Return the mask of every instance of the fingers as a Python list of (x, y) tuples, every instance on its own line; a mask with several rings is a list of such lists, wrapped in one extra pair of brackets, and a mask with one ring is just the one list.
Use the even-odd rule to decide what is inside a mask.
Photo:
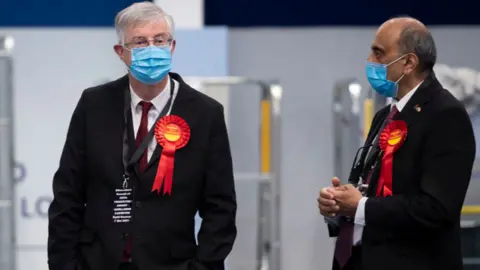
[(336, 194), (339, 191), (346, 191), (351, 187), (349, 187), (346, 185), (342, 185), (331, 189), (329, 189), (329, 192), (334, 196), (336, 196), (332, 194)]
[(326, 188), (324, 188), (320, 191), (320, 195), (317, 201), (319, 210), (322, 215), (329, 217), (334, 217), (339, 210), (339, 208), (336, 204), (336, 202), (333, 198), (332, 194), (330, 193), (330, 189)]
[(331, 203), (325, 204), (321, 201), (320, 197), (317, 201), (318, 201), (318, 207), (321, 215), (322, 214), (324, 216), (331, 217), (335, 217), (340, 209), (339, 210), (339, 206), (335, 205), (331, 205)]
[(329, 191), (330, 193), (337, 202), (342, 201), (347, 197), (349, 197), (353, 191), (351, 190), (356, 188), (351, 185), (344, 185), (339, 187), (338, 187)]
[(331, 199), (326, 199), (321, 197), (317, 199), (318, 204), (321, 205), (328, 207), (335, 206), (337, 204), (335, 200)]
[(323, 188), (321, 189), (319, 194), (320, 198), (329, 199), (333, 199), (333, 195), (331, 193), (331, 189), (329, 188)]
[(337, 177), (333, 177), (331, 181), (332, 182), (332, 186), (335, 187), (337, 187), (341, 185), (340, 179)]
[(346, 190), (345, 189), (344, 187), (338, 187), (331, 191), (331, 195), (334, 197), (341, 197), (342, 193)]
[(329, 217), (335, 217), (340, 209), (340, 208), (337, 204), (337, 203), (334, 199), (334, 191), (338, 189), (345, 189), (341, 185), (340, 180), (338, 177), (334, 177), (331, 181), (332, 181), (332, 186), (334, 187), (328, 188), (322, 188), (319, 193), (319, 198), (317, 199), (318, 205), (319, 210), (322, 215)]

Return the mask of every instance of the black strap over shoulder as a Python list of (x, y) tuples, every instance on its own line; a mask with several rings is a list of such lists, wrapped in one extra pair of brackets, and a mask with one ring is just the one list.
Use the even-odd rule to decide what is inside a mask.
[(124, 126), (123, 143), (123, 158), (124, 174), (128, 175), (131, 170), (132, 166), (138, 162), (154, 136), (154, 131), (156, 123), (163, 117), (167, 115), (171, 110), (173, 104), (174, 88), (174, 81), (170, 76), (170, 95), (168, 100), (166, 104), (157, 118), (146, 136), (129, 159), (129, 155), (128, 120), (129, 114), (131, 114), (131, 98), (129, 90), (125, 88), (125, 92), (124, 116), (125, 122)]

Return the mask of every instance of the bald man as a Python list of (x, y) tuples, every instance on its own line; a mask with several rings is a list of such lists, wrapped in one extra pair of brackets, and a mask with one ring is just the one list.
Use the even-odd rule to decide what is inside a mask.
[(436, 61), (436, 46), (428, 29), (416, 19), (402, 17), (389, 20), (382, 25), (376, 33), (366, 65), (366, 76), (373, 89), (383, 96), (393, 98), (393, 103), (378, 111), (373, 120), (363, 151), (348, 180), (349, 184), (342, 185), (337, 178), (332, 179), (332, 186), (323, 188), (318, 199), (318, 207), (327, 220), (331, 237), (337, 236), (333, 266), (333, 270), (463, 270), (461, 250), (460, 225), (461, 210), (469, 183), (476, 149), (474, 136), (470, 119), (462, 104), (439, 84), (432, 69)]

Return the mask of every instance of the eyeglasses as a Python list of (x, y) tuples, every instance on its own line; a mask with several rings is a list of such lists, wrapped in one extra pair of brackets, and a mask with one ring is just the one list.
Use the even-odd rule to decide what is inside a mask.
[(124, 43), (124, 46), (130, 49), (135, 48), (144, 48), (149, 46), (152, 45), (160, 47), (165, 46), (171, 46), (173, 39), (171, 36), (167, 35), (159, 35), (161, 36), (157, 36), (153, 39), (152, 40), (144, 37), (134, 37), (131, 42), (127, 43)]

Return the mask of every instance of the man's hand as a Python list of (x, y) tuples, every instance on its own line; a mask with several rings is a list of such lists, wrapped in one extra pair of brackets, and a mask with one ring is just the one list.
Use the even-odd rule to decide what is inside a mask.
[(318, 206), (320, 212), (323, 216), (330, 217), (335, 217), (339, 211), (339, 207), (332, 194), (332, 190), (335, 188), (339, 188), (341, 184), (339, 179), (337, 177), (333, 177), (331, 181), (332, 181), (332, 187), (328, 187), (320, 189), (319, 198), (317, 198)]
[(350, 184), (348, 184), (343, 186), (329, 190), (329, 192), (335, 202), (335, 206), (339, 207), (337, 212), (345, 216), (354, 217), (356, 212), (357, 207), (360, 200), (363, 197), (361, 193), (357, 188)]

